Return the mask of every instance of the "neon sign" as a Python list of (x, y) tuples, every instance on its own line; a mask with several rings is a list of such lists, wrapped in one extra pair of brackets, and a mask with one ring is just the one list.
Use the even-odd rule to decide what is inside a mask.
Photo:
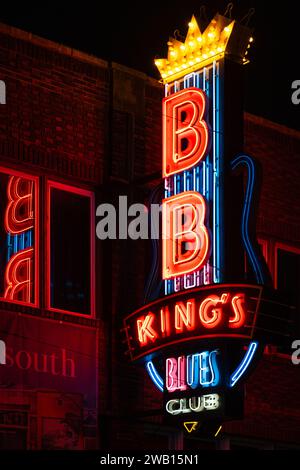
[(206, 202), (200, 194), (190, 191), (183, 194), (165, 199), (162, 205), (162, 219), (163, 223), (162, 227), (163, 235), (163, 279), (169, 279), (201, 268), (204, 264), (208, 255), (210, 244), (208, 231), (205, 225), (206, 211)]
[(13, 171), (2, 168), (0, 172), (1, 187), (6, 189), (6, 194), (3, 193), (0, 203), (3, 218), (0, 224), (1, 262), (0, 281), (3, 299), (14, 302), (32, 305), (37, 305), (38, 297), (38, 278), (36, 275), (38, 263), (38, 227), (36, 222), (37, 218), (36, 214), (38, 205), (37, 182), (37, 178), (33, 177), (29, 177)]
[[(147, 372), (158, 390), (163, 392), (164, 408), (168, 416), (184, 417), (187, 413), (193, 420), (193, 414), (228, 417), (238, 416), (241, 408), (236, 412), (234, 402), (243, 403), (242, 384), (262, 349), (254, 339), (258, 313), (261, 303), (263, 287), (268, 277), (257, 253), (255, 237), (251, 233), (252, 207), (255, 185), (255, 163), (247, 155), (230, 155), (235, 137), (228, 135), (229, 126), (225, 119), (233, 120), (232, 130), (239, 121), (228, 112), (230, 97), (238, 103), (227, 70), (230, 60), (241, 65), (247, 62), (244, 56), (252, 40), (250, 30), (223, 16), (217, 14), (202, 33), (194, 16), (191, 21), (185, 41), (169, 40), (168, 59), (158, 59), (156, 63), (165, 86), (165, 96), (162, 103), (163, 148), (162, 175), (164, 182), (164, 196), (162, 203), (161, 277), (164, 285), (164, 295), (125, 317), (123, 327), (131, 360), (145, 362)], [(239, 166), (248, 170), (244, 194), (240, 184), (236, 193), (231, 189), (233, 174)], [(255, 278), (247, 283), (244, 273), (244, 254), (249, 261)], [(237, 137), (242, 146), (242, 130)], [(234, 112), (239, 112), (240, 107), (234, 104)], [(240, 228), (240, 236), (235, 235), (236, 227)], [(232, 69), (233, 75), (237, 73), (236, 63)]]
[(4, 295), (4, 299), (15, 300), (20, 299), (27, 303), (30, 303), (32, 297), (31, 297), (33, 273), (33, 260), (34, 252), (32, 247), (18, 252), (11, 258), (6, 267), (5, 275), (6, 287)]
[(5, 215), (5, 226), (7, 233), (14, 235), (24, 232), (34, 227), (33, 202), (33, 181), (14, 176), (10, 176), (7, 188), (7, 194), (8, 202)]
[(172, 415), (177, 415), (189, 413), (199, 413), (205, 410), (215, 410), (219, 408), (220, 404), (220, 398), (218, 394), (208, 394), (206, 395), (188, 398), (174, 399), (169, 400), (166, 405), (166, 412)]
[(222, 286), (213, 286), (180, 292), (153, 302), (126, 317), (123, 322), (127, 337), (128, 349), (132, 360), (140, 359), (154, 352), (173, 345), (197, 339), (220, 338), (231, 338), (251, 339), (256, 322), (258, 309), (260, 304), (262, 290), (259, 286), (243, 285), (230, 285), (222, 284)]
[(216, 358), (218, 350), (210, 351), (206, 351), (199, 353), (183, 356), (167, 358), (165, 367), (166, 373), (166, 379), (165, 381), (167, 392), (174, 392), (178, 390), (187, 390), (188, 388), (195, 389), (199, 387), (211, 387), (216, 386), (219, 382), (219, 371)]
[(195, 88), (190, 88), (187, 90), (183, 90), (173, 95), (166, 97), (163, 101), (163, 177), (167, 177), (174, 174), (190, 168), (198, 164), (207, 152), (209, 143), (209, 129), (205, 118), (206, 110), (206, 95), (202, 90)]

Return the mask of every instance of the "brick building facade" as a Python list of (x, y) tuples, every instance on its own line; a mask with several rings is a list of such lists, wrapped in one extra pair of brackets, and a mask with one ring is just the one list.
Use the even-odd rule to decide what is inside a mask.
[[(176, 430), (162, 425), (160, 416), (161, 400), (142, 368), (127, 363), (120, 333), (122, 315), (144, 303), (144, 287), (151, 262), (150, 241), (96, 240), (95, 231), (90, 235), (95, 239), (95, 254), (90, 267), (95, 273), (95, 312), (72, 313), (70, 308), (50, 308), (46, 299), (50, 281), (47, 277), (48, 250), (47, 237), (49, 215), (46, 204), (49, 180), (62, 186), (54, 186), (65, 191), (84, 191), (95, 208), (102, 202), (117, 202), (118, 195), (127, 195), (129, 202), (146, 202), (154, 188), (161, 184), (161, 102), (163, 91), (161, 84), (142, 73), (94, 57), (7, 26), (0, 24), (0, 78), (6, 85), (6, 104), (0, 104), (0, 165), (5, 171), (37, 178), (40, 211), (36, 221), (39, 226), (38, 305), (30, 306), (0, 299), (0, 311), (10, 325), (16, 317), (29, 332), (22, 339), (10, 370), (18, 365), (22, 375), (11, 383), (1, 378), (0, 401), (1, 416), (0, 432), (2, 448), (81, 448), (123, 449), (180, 448), (184, 436)], [(291, 253), (297, 271), (300, 251), (299, 220), (299, 187), (295, 182), (299, 177), (300, 167), (297, 159), (300, 149), (300, 133), (245, 113), (245, 150), (262, 162), (264, 177), (258, 224), (258, 235), (276, 287), (280, 284), (279, 266), (282, 253)], [(286, 351), (269, 347), (262, 361), (246, 386), (245, 420), (225, 425), (220, 438), (216, 441), (208, 438), (186, 440), (184, 448), (223, 448), (245, 446), (264, 448), (300, 444), (300, 419), (298, 407), (300, 385), (297, 370)], [(46, 320), (52, 347), (66, 349), (65, 361), (78, 354), (76, 366), (88, 369), (87, 383), (95, 387), (95, 397), (89, 398), (90, 390), (81, 388), (75, 377), (63, 378), (62, 390), (58, 381), (51, 386), (54, 369), (43, 371), (44, 382), (40, 380), (40, 372), (32, 371), (36, 349), (31, 349), (30, 332), (37, 330), (35, 341), (43, 337)], [(59, 429), (61, 440), (52, 437)], [(82, 223), (78, 216), (74, 228)], [(40, 354), (46, 355), (41, 344)]]

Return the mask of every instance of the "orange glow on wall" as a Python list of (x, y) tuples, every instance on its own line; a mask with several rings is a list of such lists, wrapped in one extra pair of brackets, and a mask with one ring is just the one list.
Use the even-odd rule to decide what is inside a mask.
[(206, 261), (208, 254), (210, 245), (209, 234), (205, 225), (206, 211), (206, 202), (202, 195), (196, 192), (190, 191), (163, 200), (162, 209), (163, 250), (163, 279), (168, 279), (200, 269)]
[(14, 235), (19, 234), (34, 227), (33, 197), (33, 181), (16, 176), (10, 176), (7, 188), (8, 205), (6, 209), (4, 222), (7, 233)]
[(15, 300), (30, 303), (32, 296), (33, 270), (34, 248), (28, 248), (17, 253), (11, 258), (6, 267), (5, 276), (6, 290), (5, 288), (4, 298), (10, 300)]
[(204, 118), (206, 113), (206, 95), (202, 90), (192, 87), (173, 94), (163, 99), (163, 177), (167, 177), (173, 174), (186, 170), (199, 163), (206, 154), (208, 150), (209, 138), (209, 131), (208, 126)]

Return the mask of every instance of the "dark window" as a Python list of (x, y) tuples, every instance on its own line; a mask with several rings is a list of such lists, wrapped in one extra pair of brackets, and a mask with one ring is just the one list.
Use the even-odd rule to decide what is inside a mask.
[(51, 187), (50, 192), (50, 304), (51, 308), (88, 315), (92, 314), (91, 281), (91, 198), (88, 196), (71, 192), (53, 187)]
[(299, 254), (288, 251), (281, 249), (277, 249), (277, 287), (280, 291), (286, 295), (290, 302), (294, 305), (300, 305), (300, 252)]
[(300, 252), (299, 254), (283, 249), (277, 248), (277, 288), (279, 293), (283, 295), (284, 302), (289, 306), (285, 309), (284, 320), (285, 320), (282, 324), (282, 331), (284, 331), (286, 335), (286, 341), (278, 348), (278, 352), (290, 354), (291, 352), (291, 338), (298, 338), (300, 333), (300, 319), (298, 314), (300, 306)]

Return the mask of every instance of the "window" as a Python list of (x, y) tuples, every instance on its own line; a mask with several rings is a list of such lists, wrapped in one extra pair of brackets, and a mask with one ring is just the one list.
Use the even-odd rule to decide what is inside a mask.
[(38, 306), (38, 183), (37, 178), (7, 169), (0, 168), (0, 297), (4, 300), (29, 305)]
[(278, 243), (275, 246), (275, 286), (281, 294), (283, 294), (284, 302), (288, 304), (291, 308), (287, 309), (285, 315), (286, 323), (282, 323), (282, 327), (283, 331), (286, 331), (287, 336), (285, 344), (278, 348), (278, 352), (290, 354), (291, 352), (291, 338), (298, 338), (300, 333), (300, 318), (298, 314), (300, 306), (300, 250), (284, 244)]
[(277, 244), (275, 248), (275, 287), (286, 295), (293, 305), (300, 305), (300, 249), (296, 249), (282, 244)]
[(57, 183), (48, 182), (48, 233), (47, 268), (47, 308), (65, 312), (86, 315), (94, 315), (94, 228), (94, 208), (93, 196), (91, 192)]

